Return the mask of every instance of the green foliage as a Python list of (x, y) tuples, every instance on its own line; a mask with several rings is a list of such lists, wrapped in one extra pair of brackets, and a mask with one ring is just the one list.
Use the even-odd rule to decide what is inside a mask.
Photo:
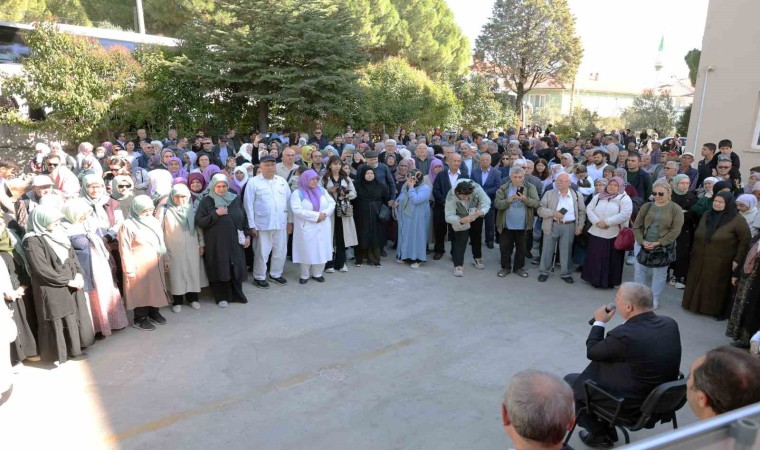
[(696, 82), (698, 74), (699, 65), (701, 54), (701, 50), (697, 49), (692, 49), (685, 55), (684, 59), (689, 69), (689, 78), (692, 86), (696, 86)]
[(458, 125), (464, 128), (477, 130), (494, 129), (499, 127), (506, 128), (516, 125), (516, 119), (514, 110), (501, 104), (490, 88), (489, 80), (481, 74), (475, 74), (467, 78), (461, 80), (454, 84), (454, 91), (461, 106), (461, 112)]
[(687, 136), (689, 127), (690, 117), (692, 110), (692, 105), (687, 105), (684, 109), (682, 113), (678, 119), (676, 123), (676, 132), (681, 136)]
[(562, 117), (559, 104), (555, 100), (550, 97), (543, 107), (539, 108), (534, 108), (532, 112), (526, 118), (526, 122), (532, 124), (543, 124), (545, 125), (558, 123)]
[(31, 107), (41, 107), (49, 110), (46, 120), (34, 123), (14, 110), (2, 111), (2, 119), (6, 122), (48, 131), (54, 131), (69, 140), (76, 140), (90, 137), (98, 128), (104, 125), (115, 103), (133, 87), (140, 76), (141, 68), (129, 52), (122, 48), (105, 49), (93, 40), (57, 32), (53, 24), (43, 23), (37, 25), (34, 30), (27, 33), (26, 38), (32, 54), (23, 62), (22, 75), (5, 78), (2, 82), (6, 94), (24, 98)]
[(541, 82), (552, 80), (558, 83), (570, 81), (575, 77), (582, 55), (582, 48), (580, 40), (575, 31), (575, 18), (571, 13), (566, 0), (496, 0), (490, 18), (476, 42), (475, 60), (479, 70), (502, 79), (516, 94), (515, 109), (519, 108), (522, 103), (523, 96)]
[(572, 114), (561, 118), (554, 126), (552, 130), (556, 133), (559, 138), (568, 138), (575, 137), (577, 132), (582, 137), (587, 137), (600, 130), (597, 124), (603, 119), (596, 113), (579, 106), (574, 109)]
[(654, 129), (661, 137), (670, 134), (674, 129), (676, 114), (671, 97), (668, 93), (664, 93), (657, 95), (651, 91), (645, 91), (642, 95), (635, 98), (632, 105), (623, 112), (622, 117), (627, 127), (635, 130)]
[(389, 58), (383, 61), (371, 64), (364, 70), (360, 81), (363, 91), (360, 102), (361, 109), (354, 119), (355, 127), (368, 127), (373, 125), (393, 129), (400, 125), (411, 128), (422, 127), (445, 126), (453, 124), (459, 115), (459, 104), (450, 86), (445, 83), (437, 83), (430, 79), (423, 71), (411, 67), (405, 60), (398, 58)]
[(4, 2), (0, 11), (0, 21), (19, 22), (28, 22), (45, 19), (49, 19), (50, 15), (54, 16), (61, 22), (82, 25), (90, 25), (91, 23), (84, 8), (82, 6), (79, 0), (8, 0)]

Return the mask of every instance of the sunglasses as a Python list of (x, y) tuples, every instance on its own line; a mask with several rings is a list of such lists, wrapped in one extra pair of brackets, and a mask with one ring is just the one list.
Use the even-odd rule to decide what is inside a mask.
[(48, 163), (48, 166), (51, 167), (56, 167), (60, 165), (57, 163)]
[(729, 169), (732, 167), (730, 166), (719, 166), (716, 168), (721, 169)]
[(662, 197), (666, 195), (666, 193), (664, 192), (653, 192), (652, 194), (655, 196), (660, 196)]
[(130, 188), (133, 186), (131, 185), (117, 185), (117, 187), (121, 189), (124, 188)]

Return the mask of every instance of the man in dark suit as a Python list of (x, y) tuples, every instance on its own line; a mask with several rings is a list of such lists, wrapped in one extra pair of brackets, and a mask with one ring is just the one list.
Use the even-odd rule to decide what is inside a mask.
[[(653, 294), (649, 287), (638, 283), (628, 282), (621, 285), (616, 296), (617, 309), (607, 312), (605, 305), (601, 307), (594, 314), (594, 322), (586, 343), (587, 357), (592, 361), (581, 374), (570, 374), (564, 378), (573, 388), (577, 408), (583, 407), (585, 396), (585, 380), (593, 380), (605, 388), (625, 398), (621, 414), (635, 416), (646, 398), (654, 388), (664, 383), (676, 380), (679, 373), (681, 354), (680, 334), (677, 323), (669, 317), (655, 315), (653, 311)], [(617, 438), (616, 431), (607, 429), (607, 425), (581, 413), (578, 417), (578, 424), (589, 431), (580, 432), (581, 441), (592, 447), (610, 447)], [(606, 325), (617, 310), (626, 322), (604, 335)], [(603, 404), (604, 400), (599, 399), (599, 403)]]
[(502, 182), (501, 171), (491, 166), (491, 155), (488, 153), (483, 153), (480, 157), (479, 166), (473, 168), (471, 179), (481, 186), (491, 200), (491, 208), (484, 218), (486, 246), (490, 249), (494, 248), (495, 232), (495, 209), (493, 205), (495, 198), (495, 194)]
[[(434, 199), (433, 214), (433, 223), (435, 243), (434, 244), (434, 254), (433, 259), (438, 260), (442, 258), (444, 251), (444, 241), (446, 234), (448, 225), (445, 220), (445, 206), (446, 198), (453, 185), (457, 180), (470, 178), (460, 170), (462, 159), (461, 154), (453, 153), (448, 156), (447, 163), (447, 169), (438, 174), (433, 184), (433, 195)], [(449, 235), (454, 236), (453, 230), (449, 230)]]

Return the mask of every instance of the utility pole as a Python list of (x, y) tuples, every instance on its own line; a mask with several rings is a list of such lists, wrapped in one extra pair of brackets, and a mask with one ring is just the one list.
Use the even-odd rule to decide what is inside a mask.
[(143, 9), (142, 0), (136, 0), (136, 11), (138, 26), (138, 32), (141, 34), (146, 34), (145, 30), (144, 15)]

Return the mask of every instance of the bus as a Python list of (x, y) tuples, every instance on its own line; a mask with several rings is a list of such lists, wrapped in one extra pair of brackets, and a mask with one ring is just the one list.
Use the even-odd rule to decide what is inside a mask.
[[(90, 37), (106, 48), (118, 46), (124, 47), (130, 51), (134, 51), (142, 45), (157, 45), (174, 47), (179, 45), (179, 40), (161, 36), (143, 34), (118, 30), (96, 28), (63, 24), (56, 24), (57, 30), (75, 35)], [(11, 76), (20, 74), (22, 69), (22, 60), (29, 55), (30, 50), (23, 37), (24, 32), (33, 29), (33, 25), (0, 21), (0, 73)], [(0, 85), (0, 106), (17, 108), (26, 116), (44, 115), (43, 111), (28, 111), (24, 99), (3, 95)]]

